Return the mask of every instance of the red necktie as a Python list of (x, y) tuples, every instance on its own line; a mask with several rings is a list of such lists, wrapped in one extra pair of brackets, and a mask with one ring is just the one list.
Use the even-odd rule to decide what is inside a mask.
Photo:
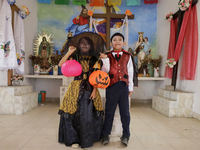
[(122, 51), (112, 51), (116, 53), (117, 53), (117, 57), (119, 57), (119, 53)]

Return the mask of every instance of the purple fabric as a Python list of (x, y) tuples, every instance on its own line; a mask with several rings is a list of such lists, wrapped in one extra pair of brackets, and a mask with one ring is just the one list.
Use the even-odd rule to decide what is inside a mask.
[[(103, 23), (98, 25), (97, 24), (97, 28), (98, 32), (105, 34), (106, 34), (106, 22)], [(119, 22), (123, 22), (123, 20), (121, 19), (111, 19), (110, 22), (110, 28), (112, 28), (115, 24), (115, 23)]]

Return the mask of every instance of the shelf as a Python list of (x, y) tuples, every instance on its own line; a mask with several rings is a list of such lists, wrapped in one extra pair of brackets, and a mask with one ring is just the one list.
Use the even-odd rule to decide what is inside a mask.
[(150, 81), (157, 80), (161, 80), (159, 81), (164, 80), (167, 78), (163, 77), (138, 77), (138, 80), (152, 80)]
[(64, 76), (62, 75), (24, 75), (25, 78), (39, 78), (52, 79), (63, 79)]
[[(24, 75), (25, 78), (36, 78), (51, 79), (63, 79), (64, 76), (62, 75)], [(138, 80), (146, 80), (144, 81), (148, 80), (152, 81), (157, 80), (164, 80), (167, 78), (161, 77), (138, 77)]]

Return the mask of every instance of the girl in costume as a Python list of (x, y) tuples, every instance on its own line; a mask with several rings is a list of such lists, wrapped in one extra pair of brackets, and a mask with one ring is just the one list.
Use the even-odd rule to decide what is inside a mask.
[(95, 64), (101, 62), (98, 59), (100, 52), (103, 52), (105, 45), (104, 41), (100, 35), (93, 33), (89, 32), (85, 32), (80, 34), (73, 37), (66, 43), (65, 48), (68, 52), (62, 59), (59, 64), (61, 67), (65, 60), (70, 58), (74, 59), (78, 58), (78, 60), (82, 67), (82, 72), (80, 76), (76, 76), (69, 86), (67, 91), (62, 101), (61, 106), (59, 110), (60, 117), (59, 134), (58, 141), (65, 144), (66, 146), (70, 146), (74, 147), (79, 145), (83, 148), (87, 148), (92, 146), (94, 141), (99, 141), (101, 137), (101, 133), (103, 121), (103, 110), (101, 98), (99, 92), (97, 88), (90, 85), (89, 81), (89, 77), (92, 72), (96, 70), (96, 66), (102, 66)]

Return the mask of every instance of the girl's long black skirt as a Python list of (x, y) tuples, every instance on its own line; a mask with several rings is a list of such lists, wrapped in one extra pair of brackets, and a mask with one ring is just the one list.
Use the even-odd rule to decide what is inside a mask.
[(82, 147), (80, 148), (87, 148), (92, 146), (94, 142), (99, 141), (101, 138), (101, 134), (103, 122), (103, 116), (98, 116), (94, 115), (94, 110), (93, 101), (89, 99), (90, 95), (90, 91), (84, 91), (84, 93), (78, 104), (78, 110), (79, 114), (80, 115), (71, 117), (65, 113), (62, 113), (60, 117), (59, 133), (58, 140), (59, 143), (63, 143), (67, 146), (70, 146), (77, 143)]

